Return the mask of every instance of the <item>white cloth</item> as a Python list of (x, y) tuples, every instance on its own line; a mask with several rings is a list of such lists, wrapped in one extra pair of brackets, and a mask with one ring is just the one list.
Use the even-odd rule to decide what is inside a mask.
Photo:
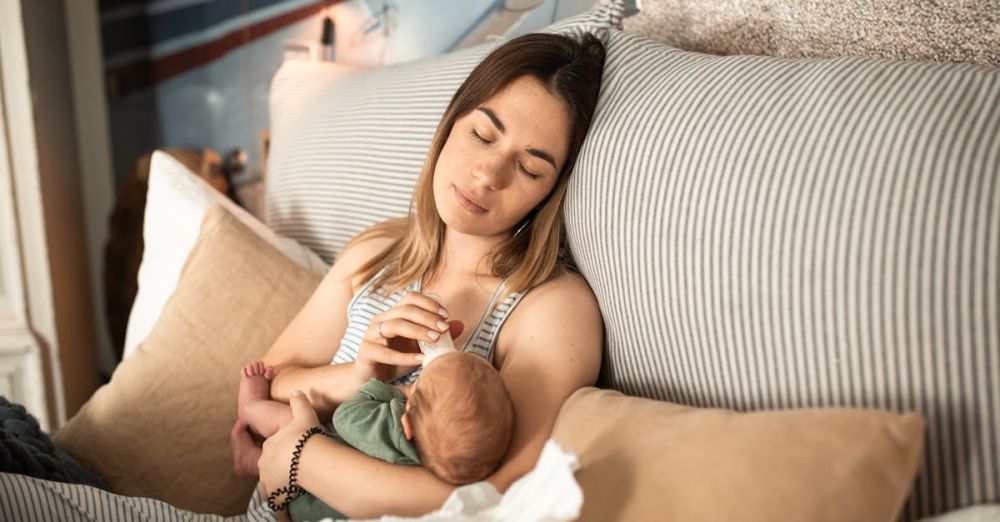
[(583, 499), (582, 491), (573, 474), (580, 466), (577, 456), (551, 439), (546, 442), (535, 468), (510, 486), (505, 494), (501, 495), (490, 483), (484, 481), (459, 487), (450, 496), (439, 510), (417, 518), (386, 516), (376, 520), (381, 522), (438, 521), (473, 521), (480, 522), (517, 520), (523, 522), (558, 522), (575, 520), (579, 517)]
[(1000, 504), (982, 504), (948, 512), (935, 516), (921, 519), (917, 522), (995, 522), (1000, 521)]

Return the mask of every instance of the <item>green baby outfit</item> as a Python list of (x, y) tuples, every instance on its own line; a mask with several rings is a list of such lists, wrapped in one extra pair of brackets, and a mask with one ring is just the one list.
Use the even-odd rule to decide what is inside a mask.
[[(349, 400), (343, 403), (336, 409), (331, 423), (326, 426), (329, 437), (342, 443), (351, 446), (368, 455), (393, 464), (416, 465), (421, 464), (416, 448), (405, 436), (400, 418), (405, 411), (406, 397), (398, 388), (372, 378)], [(311, 522), (325, 518), (342, 519), (346, 517), (325, 504), (313, 495), (307, 493), (289, 503), (289, 514), (294, 522)]]

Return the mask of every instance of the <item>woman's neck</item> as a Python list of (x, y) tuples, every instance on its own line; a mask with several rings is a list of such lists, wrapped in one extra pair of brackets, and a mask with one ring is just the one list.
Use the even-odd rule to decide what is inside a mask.
[(463, 277), (492, 277), (492, 271), (488, 257), (491, 251), (504, 240), (507, 236), (478, 236), (456, 232), (449, 228), (446, 228), (443, 244), (441, 261), (438, 268), (437, 273), (446, 273)]

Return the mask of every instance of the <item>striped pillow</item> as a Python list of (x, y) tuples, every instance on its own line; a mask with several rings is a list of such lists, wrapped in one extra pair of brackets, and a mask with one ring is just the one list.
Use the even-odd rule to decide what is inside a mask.
[(909, 520), (973, 504), (1000, 500), (1000, 185), (1000, 71), (983, 67), (851, 58), (818, 60), (739, 56), (720, 57), (678, 50), (612, 29), (607, 36), (607, 61), (597, 113), (575, 169), (566, 202), (568, 240), (577, 264), (597, 295), (607, 328), (607, 354), (602, 382), (626, 393), (696, 406), (748, 410), (836, 406), (868, 407), (921, 412), (928, 421), (924, 463), (902, 516)]
[[(282, 66), (273, 80), (270, 102), (271, 140), (265, 196), (265, 222), (280, 235), (289, 236), (314, 250), (329, 264), (351, 237), (375, 222), (405, 215), (417, 179), (439, 121), (452, 96), (470, 72), (500, 42), (493, 42), (428, 59), (354, 73), (336, 66), (290, 62)], [(622, 6), (618, 1), (546, 27), (542, 32), (575, 35), (621, 27)]]

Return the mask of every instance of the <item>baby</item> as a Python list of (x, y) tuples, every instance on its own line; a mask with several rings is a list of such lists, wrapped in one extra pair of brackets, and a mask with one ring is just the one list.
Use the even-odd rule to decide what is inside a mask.
[[(456, 351), (446, 333), (436, 346), (420, 346), (426, 353), (421, 374), (412, 386), (397, 387), (372, 379), (361, 388), (354, 397), (339, 406), (333, 416), (331, 438), (350, 445), (367, 454), (391, 463), (423, 465), (444, 481), (458, 485), (479, 481), (490, 475), (499, 465), (508, 450), (513, 430), (513, 404), (499, 374), (488, 361), (477, 355)], [(241, 422), (264, 437), (270, 436), (291, 419), (290, 405), (268, 399), (269, 380), (273, 375), (272, 369), (258, 360), (242, 369), (239, 400), (239, 417)], [(261, 449), (255, 445), (245, 430), (240, 430), (241, 436), (233, 436), (234, 469), (238, 475), (257, 475), (256, 465)], [(291, 503), (288, 511), (293, 520), (317, 520), (327, 517), (344, 517), (307, 493)]]

